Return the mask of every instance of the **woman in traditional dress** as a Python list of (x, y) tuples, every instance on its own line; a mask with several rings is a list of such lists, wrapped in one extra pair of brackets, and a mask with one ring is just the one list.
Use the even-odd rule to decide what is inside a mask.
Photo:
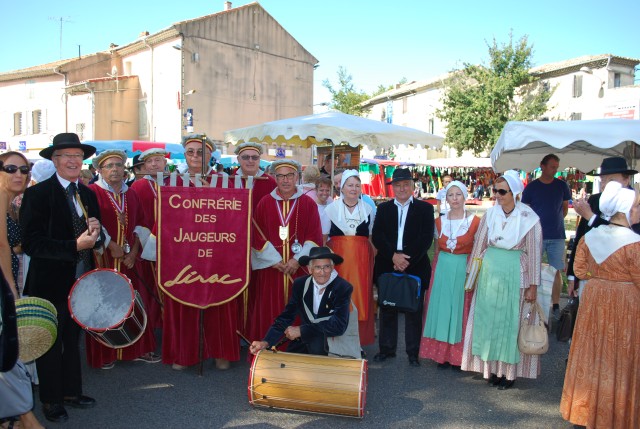
[(463, 291), (466, 275), (467, 260), (473, 246), (474, 238), (481, 219), (465, 210), (465, 204), (468, 194), (466, 186), (458, 181), (453, 181), (445, 188), (446, 200), (450, 208), (446, 215), (439, 217), (435, 220), (436, 230), (436, 242), (434, 260), (434, 269), (428, 294), (425, 300), (426, 315), (420, 347), (419, 357), (437, 361), (439, 369), (445, 369), (451, 366), (459, 371), (462, 359), (463, 341), (472, 293)]
[(373, 209), (360, 198), (361, 192), (361, 181), (357, 170), (345, 170), (342, 175), (340, 187), (341, 195), (338, 199), (333, 201), (324, 211), (331, 224), (327, 244), (335, 253), (344, 255), (345, 262), (336, 268), (340, 276), (348, 281), (353, 287), (352, 299), (358, 311), (358, 321), (360, 341), (361, 345), (372, 344), (375, 340), (375, 314), (372, 279), (373, 269), (373, 247), (369, 240), (374, 220)]
[(498, 204), (488, 210), (480, 222), (471, 257), (483, 259), (469, 314), (463, 349), (462, 369), (482, 373), (489, 383), (504, 391), (514, 385), (516, 377), (536, 378), (540, 371), (540, 357), (536, 355), (526, 355), (520, 352), (517, 343), (520, 322), (523, 317), (523, 310), (531, 307), (524, 302), (535, 303), (537, 296), (537, 286), (540, 282), (542, 234), (539, 218), (532, 209), (518, 200), (524, 186), (517, 172), (510, 169), (495, 181), (493, 189)]
[(599, 428), (640, 428), (640, 319), (637, 312), (640, 307), (640, 237), (629, 226), (640, 222), (640, 202), (634, 190), (624, 188), (617, 182), (609, 182), (600, 197), (599, 204), (602, 215), (611, 222), (590, 230), (578, 244), (574, 265), (574, 273), (580, 278), (586, 280), (571, 345), (560, 408), (563, 417), (578, 427)]

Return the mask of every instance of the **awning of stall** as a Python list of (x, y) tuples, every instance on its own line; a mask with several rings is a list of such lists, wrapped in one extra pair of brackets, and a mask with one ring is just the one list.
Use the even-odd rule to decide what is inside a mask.
[(361, 158), (360, 161), (361, 165), (363, 163), (375, 165), (390, 166), (414, 166), (417, 164), (410, 162), (399, 161), (391, 160), (387, 160), (367, 158)]
[(491, 159), (482, 157), (460, 157), (458, 158), (441, 158), (428, 160), (424, 163), (420, 163), (419, 165), (426, 165), (437, 168), (492, 168)]
[(143, 141), (123, 140), (106, 140), (92, 141), (90, 140), (82, 142), (95, 147), (98, 153), (110, 149), (121, 150), (125, 151), (128, 157), (130, 158), (147, 150), (153, 148), (157, 148), (162, 149), (170, 153), (170, 159), (184, 159), (184, 149), (181, 144)]

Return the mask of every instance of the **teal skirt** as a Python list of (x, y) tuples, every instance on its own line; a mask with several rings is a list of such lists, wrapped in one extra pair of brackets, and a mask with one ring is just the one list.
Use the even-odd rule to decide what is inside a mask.
[(426, 320), (422, 336), (451, 344), (459, 343), (462, 339), (464, 296), (464, 287), (468, 254), (453, 254), (442, 251), (439, 253), (430, 294)]
[(520, 250), (507, 250), (493, 247), (489, 247), (485, 253), (477, 285), (475, 311), (473, 324), (472, 353), (484, 361), (497, 361), (513, 364), (519, 363), (520, 357), (517, 341), (519, 325), (520, 291)]

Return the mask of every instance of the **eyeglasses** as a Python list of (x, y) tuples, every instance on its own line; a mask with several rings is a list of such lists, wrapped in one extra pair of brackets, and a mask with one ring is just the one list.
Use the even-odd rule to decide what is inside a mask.
[(105, 164), (100, 167), (103, 169), (108, 169), (110, 170), (116, 168), (123, 168), (124, 166), (124, 164), (120, 162), (116, 163), (113, 163)]
[(508, 193), (512, 193), (511, 192), (510, 190), (506, 190), (502, 189), (493, 188), (493, 193), (496, 193), (502, 196), (504, 196)]
[(83, 160), (84, 158), (84, 154), (56, 154), (55, 157), (62, 157), (69, 160)]
[(278, 180), (282, 180), (286, 179), (289, 180), (293, 180), (296, 174), (297, 173), (290, 173), (286, 174), (276, 174), (275, 177)]
[(332, 270), (333, 269), (333, 265), (323, 265), (319, 266), (314, 266), (313, 265), (312, 270), (319, 273), (320, 272), (327, 272)]
[(241, 155), (240, 158), (241, 160), (246, 161), (250, 160), (254, 161), (258, 161), (260, 158), (260, 156), (258, 155)]
[(9, 164), (2, 167), (1, 166), (2, 171), (3, 171), (9, 174), (13, 174), (17, 172), (19, 170), (22, 175), (26, 175), (29, 174), (30, 170), (31, 169), (27, 166), (23, 166), (17, 167), (19, 166)]
[(186, 151), (185, 154), (191, 157), (197, 156), (200, 157), (203, 155), (203, 151), (202, 149), (196, 150), (190, 149)]

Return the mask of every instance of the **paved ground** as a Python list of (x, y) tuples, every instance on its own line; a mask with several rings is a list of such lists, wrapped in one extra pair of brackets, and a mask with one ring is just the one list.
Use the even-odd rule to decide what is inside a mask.
[[(214, 428), (332, 428), (360, 427), (411, 428), (415, 427), (446, 428), (566, 428), (573, 427), (562, 420), (558, 410), (563, 381), (568, 344), (556, 342), (552, 335), (550, 350), (542, 359), (542, 375), (536, 380), (519, 379), (511, 390), (499, 391), (474, 374), (438, 369), (435, 363), (423, 360), (421, 368), (410, 367), (405, 355), (399, 353), (397, 358), (381, 363), (370, 362), (366, 414), (362, 420), (351, 418), (256, 408), (249, 405), (247, 394), (249, 363), (243, 358), (227, 371), (217, 371), (212, 361), (205, 362), (203, 376), (199, 376), (196, 367), (176, 372), (166, 365), (135, 362), (120, 362), (111, 370), (83, 369), (85, 393), (95, 397), (99, 403), (96, 408), (88, 410), (67, 409), (71, 418), (64, 425), (45, 422), (38, 403), (35, 412), (49, 428)], [(370, 358), (378, 350), (374, 345), (365, 348)], [(401, 341), (399, 351), (405, 346)]]

